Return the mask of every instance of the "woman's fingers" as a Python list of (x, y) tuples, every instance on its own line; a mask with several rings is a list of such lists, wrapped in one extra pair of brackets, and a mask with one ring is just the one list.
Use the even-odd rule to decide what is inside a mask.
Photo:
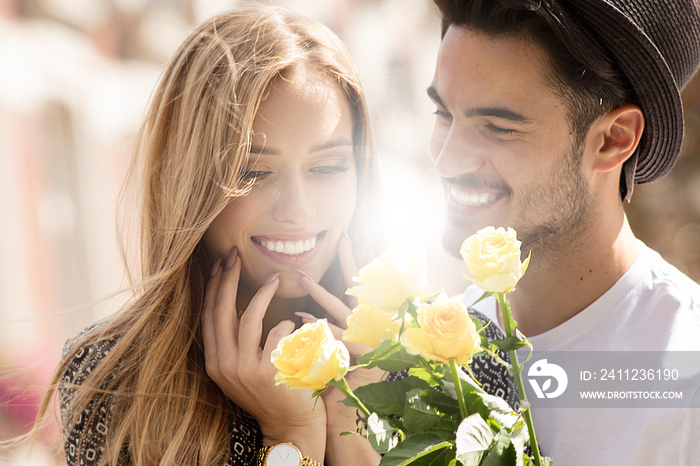
[[(357, 275), (359, 270), (353, 251), (351, 240), (347, 234), (343, 234), (339, 242), (338, 249), (338, 255), (342, 273), (346, 289), (354, 285), (353, 280)], [(346, 299), (347, 305), (354, 308), (357, 304), (357, 299), (351, 295)]]
[(240, 356), (244, 361), (253, 358), (258, 359), (260, 356), (260, 345), (263, 327), (263, 318), (273, 297), (279, 286), (279, 273), (275, 273), (268, 278), (266, 282), (256, 293), (250, 302), (247, 308), (240, 318), (238, 337), (238, 343), (240, 352)]
[(214, 319), (214, 309), (216, 302), (217, 293), (221, 278), (221, 259), (218, 259), (212, 269), (211, 275), (206, 288), (202, 314), (202, 332), (205, 357), (209, 360), (213, 359), (216, 354), (216, 341)]
[(213, 312), (213, 323), (217, 347), (217, 351), (228, 357), (236, 357), (236, 345), (238, 329), (238, 321), (236, 309), (236, 300), (241, 268), (241, 261), (237, 254), (237, 248), (234, 247), (223, 264), (223, 270), (221, 274), (221, 279), (216, 294), (216, 300)]
[(299, 279), (301, 285), (318, 304), (327, 311), (330, 316), (343, 328), (346, 326), (346, 319), (353, 312), (343, 301), (328, 291), (302, 271), (297, 269), (300, 275)]
[(293, 332), (295, 328), (295, 324), (290, 320), (284, 320), (279, 323), (269, 331), (268, 335), (263, 348), (261, 358), (264, 360), (269, 361), (271, 356), (271, 352), (277, 347), (281, 339)]

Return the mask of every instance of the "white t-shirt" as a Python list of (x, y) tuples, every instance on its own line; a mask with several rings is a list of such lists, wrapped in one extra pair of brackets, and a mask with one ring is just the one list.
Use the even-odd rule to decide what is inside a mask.
[[(662, 259), (658, 253), (642, 244), (640, 255), (625, 275), (594, 303), (564, 323), (542, 334), (529, 338), (536, 351), (700, 351), (700, 286)], [(642, 408), (561, 408), (537, 409), (533, 407), (532, 413), (536, 431), (542, 451), (553, 459), (557, 466), (623, 465), (700, 465), (700, 409)], [(490, 298), (473, 307), (497, 323), (496, 299)], [(463, 295), (465, 304), (472, 304), (483, 292), (472, 285)]]

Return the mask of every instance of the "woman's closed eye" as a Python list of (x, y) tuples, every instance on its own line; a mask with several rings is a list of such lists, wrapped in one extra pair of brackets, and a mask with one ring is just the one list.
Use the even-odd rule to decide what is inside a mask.
[(343, 173), (347, 171), (350, 167), (346, 164), (339, 164), (335, 165), (327, 165), (317, 166), (310, 169), (310, 171), (321, 176), (326, 177), (334, 177)]
[(241, 180), (250, 181), (261, 180), (268, 176), (272, 172), (262, 170), (250, 169), (246, 169), (241, 176)]

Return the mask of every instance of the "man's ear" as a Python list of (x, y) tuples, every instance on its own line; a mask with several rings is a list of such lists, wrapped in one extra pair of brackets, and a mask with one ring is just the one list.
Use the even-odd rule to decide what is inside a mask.
[(639, 144), (644, 127), (644, 117), (640, 108), (635, 105), (626, 105), (612, 110), (593, 124), (598, 134), (596, 138), (598, 145), (593, 164), (594, 168), (601, 171), (609, 171), (621, 166), (634, 152)]

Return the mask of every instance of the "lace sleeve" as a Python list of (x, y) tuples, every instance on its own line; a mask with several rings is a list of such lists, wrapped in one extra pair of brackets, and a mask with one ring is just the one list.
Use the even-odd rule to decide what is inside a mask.
[[(81, 348), (74, 356), (63, 375), (59, 392), (60, 406), (62, 418), (65, 456), (68, 466), (88, 466), (97, 465), (102, 454), (110, 423), (112, 406), (111, 395), (106, 395), (103, 399), (95, 398), (76, 420), (65, 418), (67, 404), (77, 389), (75, 386), (82, 384), (91, 372), (104, 357), (114, 346), (117, 341), (104, 341)], [(76, 340), (72, 339), (67, 342), (64, 348), (64, 358), (74, 345)], [(93, 329), (88, 327), (81, 335)]]

